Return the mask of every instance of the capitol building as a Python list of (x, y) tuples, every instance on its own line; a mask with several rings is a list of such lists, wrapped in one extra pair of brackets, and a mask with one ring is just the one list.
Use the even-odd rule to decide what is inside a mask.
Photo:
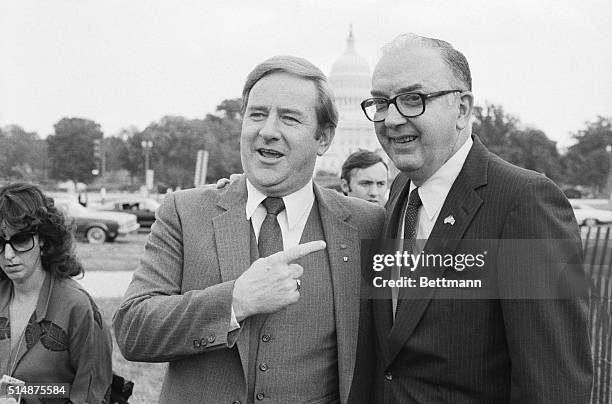
[(352, 152), (362, 149), (378, 152), (386, 161), (387, 157), (382, 150), (374, 131), (374, 125), (364, 115), (360, 106), (361, 101), (370, 97), (371, 81), (371, 73), (370, 68), (366, 60), (358, 54), (355, 48), (355, 40), (351, 27), (347, 40), (346, 50), (342, 56), (334, 62), (329, 77), (329, 81), (333, 89), (339, 114), (339, 120), (334, 139), (328, 151), (322, 156), (317, 159), (315, 173), (323, 172), (339, 176), (343, 162)]

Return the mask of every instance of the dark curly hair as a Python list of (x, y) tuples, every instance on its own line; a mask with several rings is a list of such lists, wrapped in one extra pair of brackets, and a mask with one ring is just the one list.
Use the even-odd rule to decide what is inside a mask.
[[(72, 277), (83, 273), (83, 269), (74, 252), (74, 236), (66, 224), (63, 213), (55, 206), (52, 198), (48, 197), (37, 187), (31, 184), (23, 183), (13, 183), (0, 188), (0, 222), (14, 229), (26, 232), (31, 231), (37, 234), (41, 242), (41, 262), (44, 270), (58, 277)], [(0, 270), (0, 279), (7, 278), (5, 273)]]

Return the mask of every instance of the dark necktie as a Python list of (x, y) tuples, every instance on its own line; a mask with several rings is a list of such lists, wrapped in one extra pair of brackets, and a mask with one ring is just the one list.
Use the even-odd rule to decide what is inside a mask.
[[(404, 225), (404, 249), (410, 254), (416, 254), (416, 230), (419, 209), (422, 204), (418, 190), (420, 188), (416, 187), (410, 194), (405, 216)], [(400, 309), (402, 300), (398, 298), (395, 310), (396, 316)]]
[(411, 253), (415, 253), (416, 237), (416, 228), (418, 216), (418, 211), (422, 204), (418, 190), (420, 188), (415, 188), (410, 194), (405, 216), (404, 227), (404, 248)]
[(263, 222), (259, 233), (258, 244), (259, 254), (260, 258), (266, 257), (275, 253), (283, 250), (283, 242), (281, 230), (277, 220), (277, 216), (285, 207), (282, 198), (272, 197), (267, 197), (262, 203), (267, 212), (266, 216)]

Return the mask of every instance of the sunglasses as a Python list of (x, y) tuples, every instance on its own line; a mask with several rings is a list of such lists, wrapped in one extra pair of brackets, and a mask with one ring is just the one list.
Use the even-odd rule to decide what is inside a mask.
[(37, 232), (22, 232), (14, 235), (8, 240), (0, 238), (0, 253), (3, 253), (7, 244), (11, 246), (14, 251), (19, 252), (26, 252), (32, 249), (35, 244), (34, 240), (34, 236)]

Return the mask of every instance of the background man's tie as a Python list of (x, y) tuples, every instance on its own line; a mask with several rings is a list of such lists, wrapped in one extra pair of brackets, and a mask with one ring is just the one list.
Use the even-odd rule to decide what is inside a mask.
[(283, 250), (283, 242), (281, 230), (277, 220), (277, 214), (286, 208), (282, 199), (283, 198), (271, 197), (267, 197), (262, 203), (265, 208), (266, 208), (267, 214), (263, 222), (259, 233), (258, 244), (259, 254), (260, 258), (266, 257), (275, 253)]
[[(410, 194), (405, 216), (404, 227), (404, 249), (410, 254), (416, 253), (416, 229), (419, 209), (422, 204), (418, 190), (420, 188), (416, 187)], [(402, 300), (397, 298), (399, 294), (399, 288), (395, 288), (393, 295), (396, 299), (396, 303), (394, 311), (395, 315), (399, 312)], [(401, 271), (398, 271), (398, 279), (400, 279)]]

